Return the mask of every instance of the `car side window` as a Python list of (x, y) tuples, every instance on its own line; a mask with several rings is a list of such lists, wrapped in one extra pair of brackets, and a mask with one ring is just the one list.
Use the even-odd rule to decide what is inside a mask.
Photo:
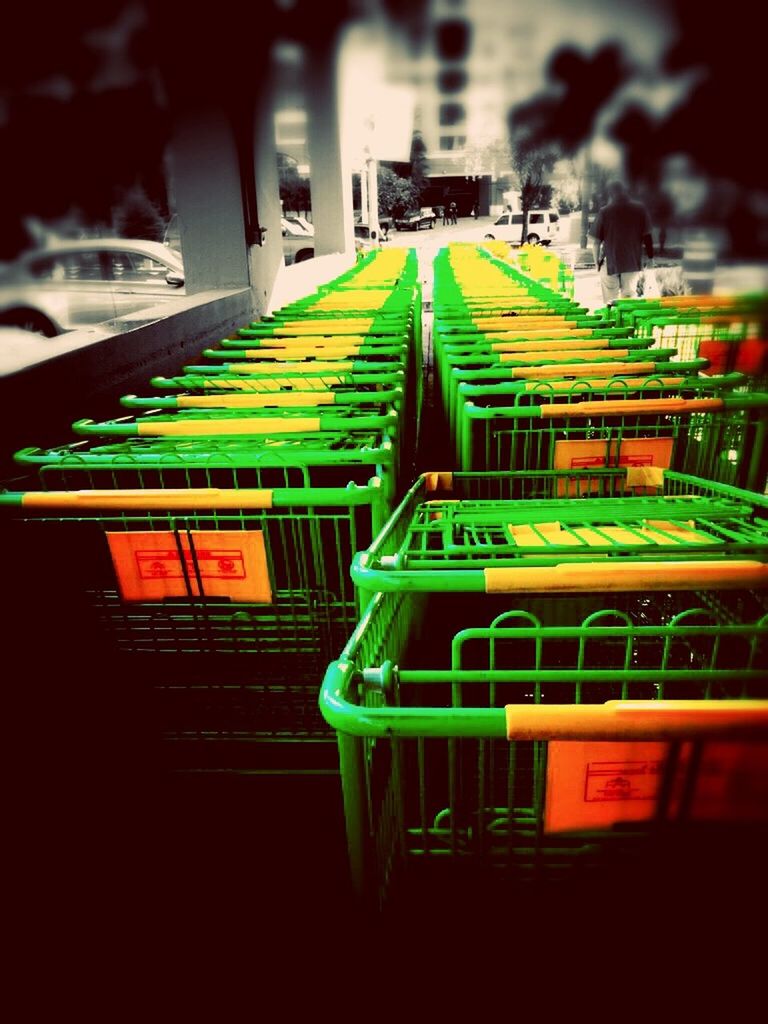
[(106, 254), (111, 263), (111, 275), (115, 281), (141, 283), (163, 281), (167, 275), (169, 269), (159, 261), (139, 253), (117, 251)]
[(509, 224), (509, 214), (502, 214), (497, 220), (494, 224), (501, 226)]
[(540, 213), (533, 213), (530, 215), (529, 222), (531, 224), (542, 224), (544, 221), (544, 215)]
[(523, 225), (523, 214), (514, 214), (511, 219), (511, 223), (514, 225)]
[(559, 221), (559, 214), (557, 213), (550, 213), (549, 216), (550, 223), (555, 223)]
[(63, 263), (59, 260), (48, 257), (47, 258), (39, 259), (29, 264), (29, 271), (32, 276), (39, 280), (53, 280), (64, 279), (65, 275), (65, 271)]
[(64, 281), (102, 280), (103, 276), (98, 254), (94, 252), (84, 252), (80, 253), (72, 253), (46, 257), (34, 262), (30, 266), (30, 271), (38, 280)]

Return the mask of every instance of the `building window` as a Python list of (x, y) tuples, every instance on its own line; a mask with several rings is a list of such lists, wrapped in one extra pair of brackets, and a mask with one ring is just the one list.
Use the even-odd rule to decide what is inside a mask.
[(439, 147), (441, 151), (452, 151), (465, 149), (466, 143), (466, 136), (441, 136), (439, 140)]
[(470, 46), (470, 25), (465, 19), (446, 20), (436, 25), (436, 49), (439, 56), (444, 60), (462, 60), (467, 56)]
[(438, 89), (445, 94), (450, 94), (459, 92), (465, 88), (467, 83), (467, 74), (463, 70), (455, 69), (441, 71), (438, 75)]
[(464, 105), (457, 103), (445, 103), (440, 105), (439, 112), (439, 124), (443, 127), (451, 127), (463, 123), (466, 116)]

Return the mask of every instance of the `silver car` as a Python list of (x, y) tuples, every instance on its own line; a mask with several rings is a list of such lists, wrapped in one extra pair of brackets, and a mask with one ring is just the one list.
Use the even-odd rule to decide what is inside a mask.
[(311, 234), (301, 225), (297, 223), (293, 223), (283, 216), (281, 220), (282, 240), (284, 260), (286, 266), (305, 261), (314, 257), (314, 227)]
[(180, 256), (162, 244), (149, 241), (103, 238), (54, 243), (47, 248), (26, 253), (13, 263), (0, 266), (0, 324), (21, 327), (49, 337), (83, 326), (96, 324), (138, 311), (179, 294), (184, 285), (184, 269)]

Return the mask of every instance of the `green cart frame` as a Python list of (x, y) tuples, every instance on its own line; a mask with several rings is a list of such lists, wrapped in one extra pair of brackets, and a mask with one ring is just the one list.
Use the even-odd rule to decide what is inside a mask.
[(356, 553), (351, 572), (356, 585), (367, 592), (504, 592), (521, 594), (569, 587), (575, 592), (585, 589), (591, 571), (598, 591), (690, 589), (700, 586), (741, 587), (768, 587), (768, 496), (667, 470), (658, 486), (648, 487), (645, 481), (633, 489), (625, 468), (595, 472), (469, 473), (425, 473), (413, 485), (367, 551)]
[(644, 464), (711, 479), (763, 493), (768, 473), (768, 394), (753, 393), (691, 399), (677, 398), (564, 402), (554, 395), (552, 401), (537, 407), (481, 405), (466, 400), (459, 414), (460, 469), (490, 471), (551, 469), (593, 465), (615, 466)]
[(358, 617), (355, 591), (347, 570), (353, 554), (380, 527), (384, 511), (381, 487), (373, 480), (370, 485), (341, 488), (226, 489), (35, 491), (0, 494), (0, 516), (10, 553), (4, 582), (9, 593), (22, 592), (30, 576), (38, 582), (25, 615), (42, 623), (63, 608), (80, 608), (71, 644), (82, 656), (97, 648), (104, 665), (104, 687), (117, 676), (146, 691), (167, 767), (177, 770), (246, 770), (252, 772), (335, 770), (332, 738), (317, 710), (316, 695), (326, 664), (339, 651)]
[[(690, 770), (684, 786), (686, 798), (673, 807), (669, 797), (683, 741), (714, 736), (743, 740), (745, 729), (765, 740), (768, 721), (768, 618), (741, 623), (712, 603), (685, 607), (663, 623), (648, 624), (609, 607), (566, 625), (546, 625), (530, 611), (503, 609), (495, 598), (478, 596), (469, 606), (454, 595), (376, 593), (339, 659), (328, 667), (319, 701), (325, 719), (337, 730), (351, 870), (357, 892), (367, 908), (404, 905), (410, 918), (434, 894), (457, 910), (464, 892), (471, 908), (498, 906), (503, 884), (517, 891), (533, 882), (556, 882), (621, 865), (622, 873), (647, 870), (653, 842), (664, 856), (665, 842), (696, 828), (698, 781)], [(587, 741), (671, 741), (668, 755), (653, 754), (652, 769), (662, 781), (644, 803), (645, 817), (600, 828), (575, 826), (562, 831), (549, 828), (547, 815), (557, 795), (548, 774), (557, 739)], [(694, 743), (687, 764), (701, 764), (703, 744)], [(623, 750), (623, 761), (635, 762), (640, 755)]]

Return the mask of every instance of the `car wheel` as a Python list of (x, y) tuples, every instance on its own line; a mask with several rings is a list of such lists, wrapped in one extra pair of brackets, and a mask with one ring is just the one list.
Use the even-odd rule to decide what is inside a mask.
[(50, 338), (57, 336), (61, 331), (46, 317), (37, 311), (29, 309), (16, 309), (3, 314), (0, 318), (0, 323), (7, 326), (12, 326)]
[(490, 240), (495, 240), (495, 236), (494, 236), (491, 234), (486, 234), (484, 237), (485, 239)]
[(434, 226), (434, 221), (432, 220), (431, 219), (429, 223), (429, 227), (431, 230)]
[(527, 240), (534, 244), (540, 243), (540, 238), (536, 233), (531, 233), (527, 236)]
[(314, 256), (314, 249), (306, 249), (304, 250), (300, 250), (296, 255), (294, 262), (297, 263), (303, 262), (313, 258)]

